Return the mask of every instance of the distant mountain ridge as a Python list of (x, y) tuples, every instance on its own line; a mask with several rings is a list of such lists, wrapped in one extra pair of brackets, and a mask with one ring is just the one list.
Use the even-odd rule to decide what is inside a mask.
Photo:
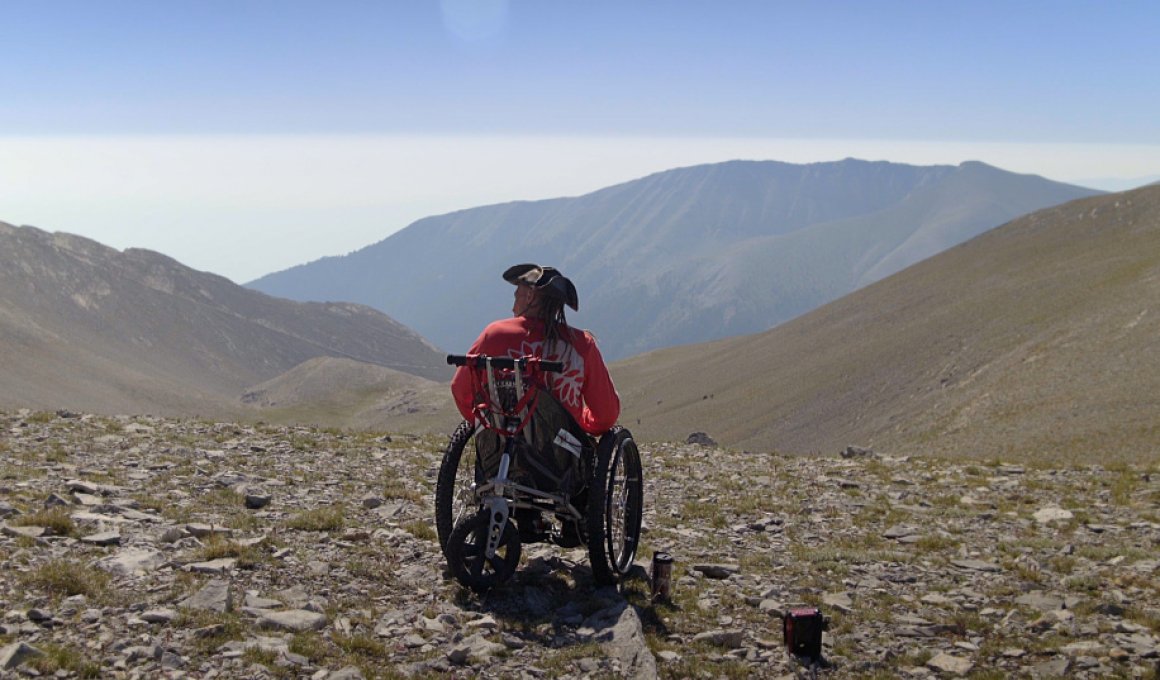
[(510, 264), (527, 261), (555, 264), (578, 284), (582, 311), (573, 316), (577, 324), (594, 330), (606, 355), (612, 359), (651, 349), (765, 330), (1025, 213), (1100, 192), (1000, 170), (978, 162), (926, 167), (849, 159), (837, 162), (796, 165), (771, 161), (737, 161), (670, 170), (578, 197), (485, 206), (420, 220), (382, 241), (345, 256), (325, 258), (261, 278), (247, 285), (272, 294), (300, 300), (350, 300), (379, 308), (449, 351), (463, 351), (486, 322), (508, 313), (510, 291), (498, 276)]
[(229, 412), (247, 387), (271, 379), (316, 356), (348, 358), (438, 381), (451, 375), (439, 352), (420, 336), (376, 310), (352, 303), (303, 303), (279, 299), (236, 285), (222, 277), (191, 269), (163, 255), (142, 249), (116, 250), (82, 237), (0, 223), (0, 352), (6, 369), (0, 373), (0, 405), (188, 415)]

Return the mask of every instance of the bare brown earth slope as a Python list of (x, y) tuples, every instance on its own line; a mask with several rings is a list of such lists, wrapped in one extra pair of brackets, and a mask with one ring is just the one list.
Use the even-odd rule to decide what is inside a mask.
[(701, 429), (728, 446), (796, 452), (833, 452), (851, 443), (903, 453), (918, 452), (972, 457), (1033, 458), (1067, 461), (1157, 460), (1160, 453), (1160, 187), (1147, 187), (1129, 192), (1080, 200), (1025, 216), (765, 333), (654, 352), (615, 364), (613, 372), (624, 401), (625, 422), (644, 439), (673, 439)]
[(432, 379), (445, 380), (451, 375), (440, 354), (420, 336), (381, 313), (362, 305), (291, 302), (240, 287), (222, 277), (190, 269), (161, 254), (132, 248), (122, 252), (81, 237), (0, 223), (0, 390), (0, 406), (81, 409), (100, 413), (237, 414), (245, 388), (275, 377), (317, 356), (342, 357)]

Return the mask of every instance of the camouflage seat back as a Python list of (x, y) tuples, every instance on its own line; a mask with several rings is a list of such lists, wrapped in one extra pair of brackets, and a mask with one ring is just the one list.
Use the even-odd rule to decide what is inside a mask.
[[(542, 491), (553, 492), (559, 490), (572, 492), (583, 477), (580, 463), (583, 458), (583, 449), (593, 447), (592, 439), (582, 430), (562, 404), (548, 390), (542, 390), (536, 400), (535, 410), (528, 425), (517, 437), (518, 457), (508, 475), (511, 479), (528, 484)], [(477, 451), (485, 477), (489, 478), (497, 475), (502, 451), (499, 435), (492, 430), (484, 430), (476, 436)], [(498, 383), (497, 388), (501, 401), (507, 409), (515, 404), (514, 386), (509, 383)], [(562, 482), (571, 488), (560, 489)]]

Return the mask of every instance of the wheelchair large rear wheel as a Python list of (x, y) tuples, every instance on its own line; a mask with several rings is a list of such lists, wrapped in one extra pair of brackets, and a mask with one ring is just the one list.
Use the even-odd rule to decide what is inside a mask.
[(453, 433), (444, 452), (438, 475), (435, 497), (435, 515), (439, 544), (445, 555), (448, 539), (457, 523), (477, 512), (479, 508), (474, 492), (475, 485), (483, 481), (483, 471), (479, 461), (473, 435), (474, 429), (471, 423), (464, 420)]
[(495, 554), (489, 558), (485, 555), (490, 527), (490, 513), (486, 510), (480, 510), (475, 515), (459, 520), (448, 539), (445, 552), (451, 572), (460, 583), (474, 591), (481, 594), (509, 580), (514, 574), (518, 566), (521, 554), (521, 543), (517, 532), (510, 517), (506, 523)]
[(588, 499), (588, 551), (594, 578), (597, 583), (603, 585), (615, 584), (631, 569), (640, 538), (643, 508), (643, 477), (639, 451), (629, 431), (618, 426), (603, 436), (598, 446), (594, 473)]

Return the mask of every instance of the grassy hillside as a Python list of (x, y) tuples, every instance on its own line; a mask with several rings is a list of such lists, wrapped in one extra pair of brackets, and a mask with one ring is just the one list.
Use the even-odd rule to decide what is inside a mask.
[(0, 357), (6, 369), (0, 373), (0, 406), (87, 410), (103, 413), (131, 413), (228, 415), (237, 411), (242, 391), (318, 356), (348, 358), (433, 379), (447, 379), (451, 374), (441, 355), (419, 335), (370, 307), (347, 303), (304, 303), (275, 298), (236, 285), (221, 277), (191, 269), (161, 254), (135, 249), (119, 251), (81, 237), (0, 223)]
[(616, 364), (612, 370), (624, 400), (625, 422), (646, 439), (674, 439), (702, 429), (727, 445), (752, 449), (831, 453), (848, 444), (869, 445), (898, 452), (1074, 461), (1160, 458), (1160, 431), (1154, 417), (1160, 410), (1160, 198), (1160, 186), (1082, 200), (1026, 216), (765, 333), (649, 353)]
[(279, 422), (324, 423), (330, 426), (357, 429), (375, 429), (402, 432), (450, 432), (459, 420), (447, 385), (384, 367), (334, 357), (319, 357), (308, 361), (275, 378), (247, 390), (240, 399), (247, 406), (260, 409), (263, 418)]

